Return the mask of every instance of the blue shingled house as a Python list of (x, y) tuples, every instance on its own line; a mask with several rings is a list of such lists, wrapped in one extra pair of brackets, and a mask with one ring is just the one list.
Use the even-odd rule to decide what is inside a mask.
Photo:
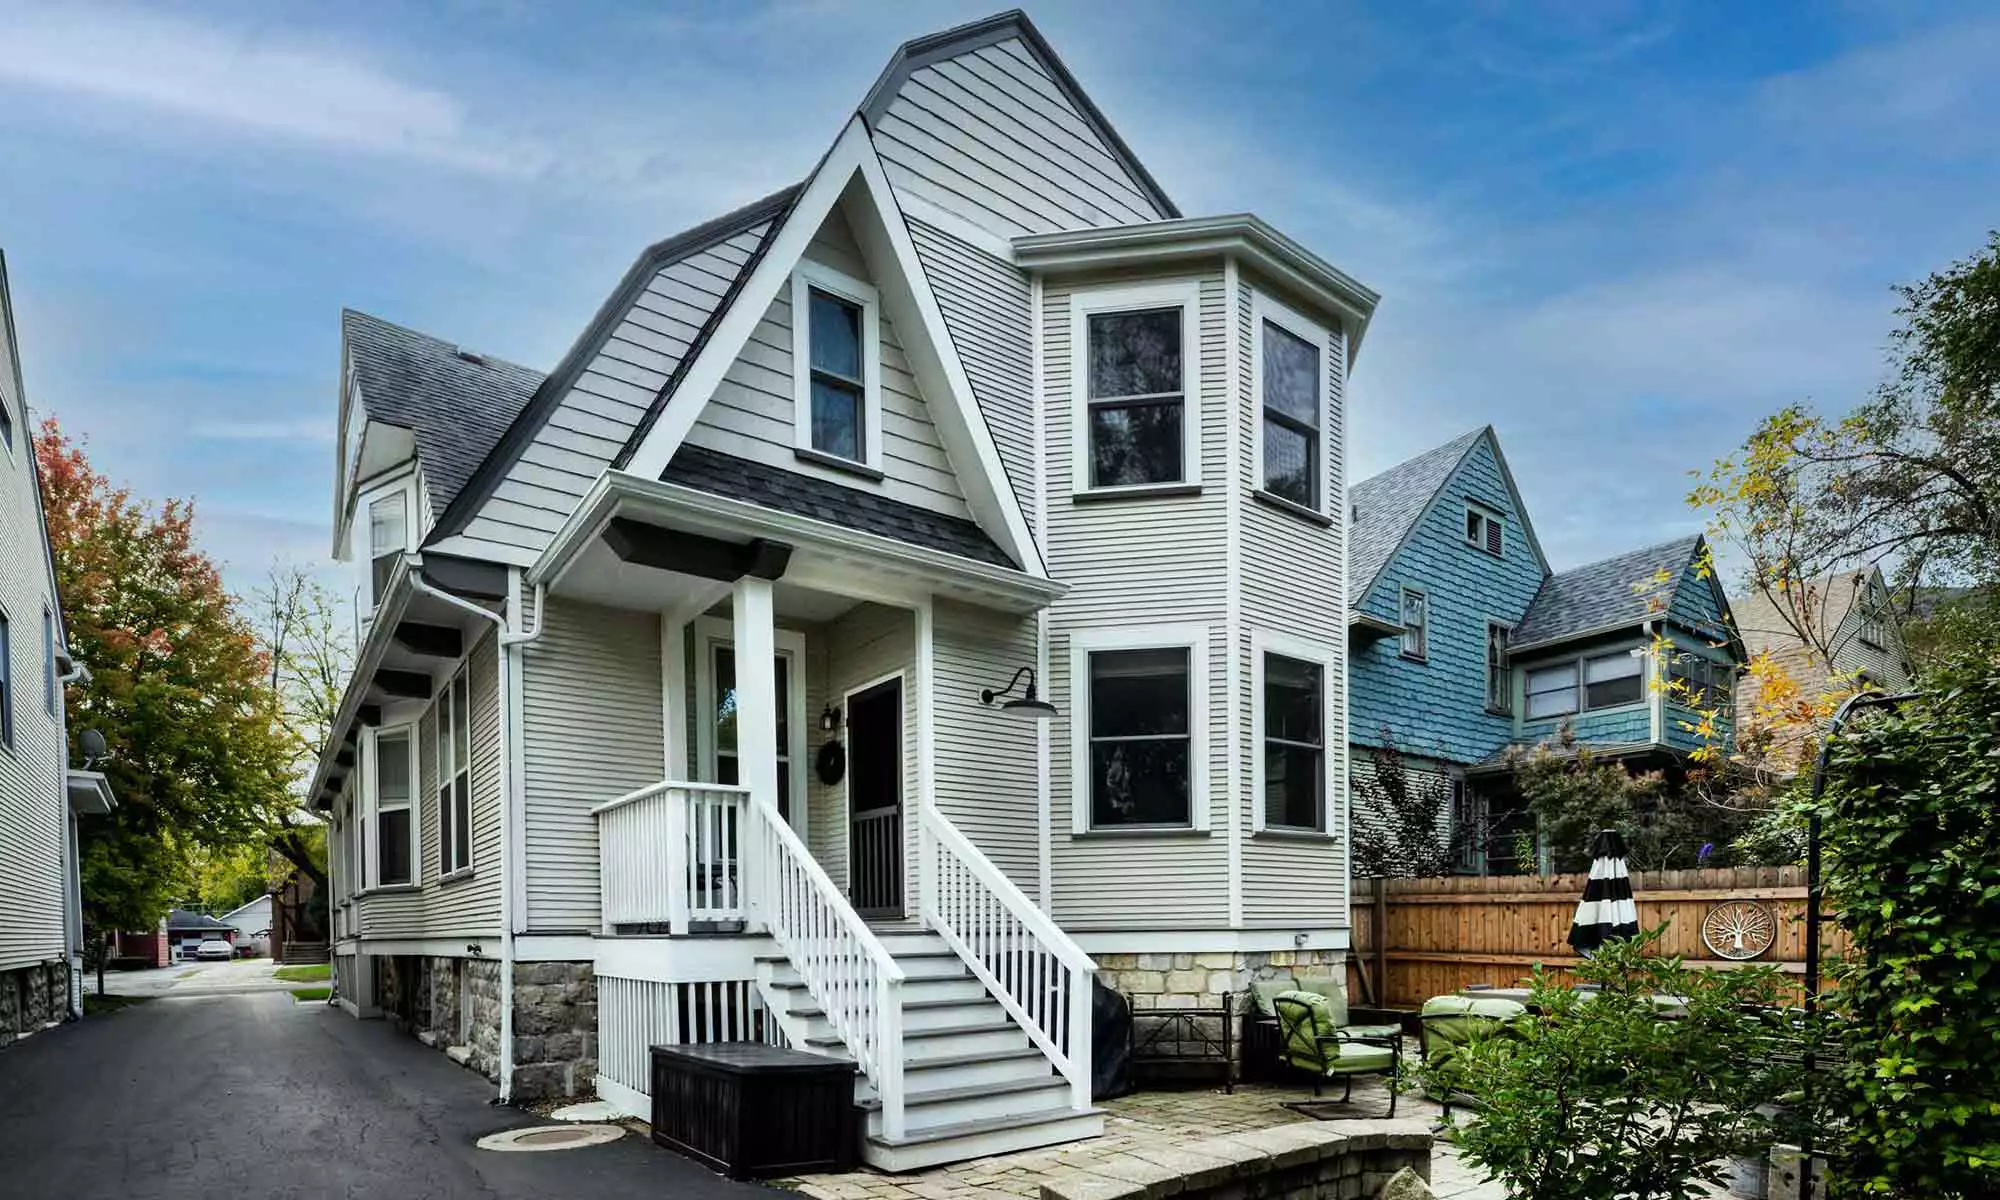
[[(1696, 534), (1558, 573), (1551, 570), (1492, 428), (1484, 426), (1390, 469), (1351, 488), (1350, 733), (1355, 771), (1363, 772), (1386, 741), (1393, 741), (1414, 768), (1452, 781), (1455, 820), (1483, 819), (1489, 835), (1466, 856), (1466, 869), (1506, 869), (1519, 826), (1506, 758), (1508, 747), (1557, 741), (1566, 723), (1579, 744), (1636, 766), (1678, 768), (1701, 742), (1697, 713), (1660, 681), (1680, 679), (1695, 703), (1712, 696), (1726, 704), (1744, 657), (1721, 586), (1704, 567), (1704, 540)], [(1656, 634), (1673, 648), (1663, 656), (1653, 649)]]

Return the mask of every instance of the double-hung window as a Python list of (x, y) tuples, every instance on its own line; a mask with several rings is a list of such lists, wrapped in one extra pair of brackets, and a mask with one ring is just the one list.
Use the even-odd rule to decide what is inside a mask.
[(15, 682), (12, 670), (11, 647), (11, 628), (9, 619), (4, 612), (0, 612), (0, 744), (9, 749), (14, 748), (14, 716)]
[(1644, 698), (1643, 657), (1628, 651), (1620, 651), (1613, 654), (1584, 659), (1584, 708), (1591, 709), (1613, 707), (1637, 702)]
[(437, 799), (439, 818), (439, 871), (445, 875), (472, 867), (472, 841), (470, 783), (471, 755), (471, 719), (468, 673), (462, 669), (440, 694), (434, 709), (433, 735), (437, 768)]
[(49, 609), (43, 608), (42, 619), (44, 661), (45, 709), (51, 717), (57, 716), (58, 678), (56, 659), (56, 636), (54, 616)]
[(1072, 681), (1077, 710), (1073, 722), (1076, 830), (1135, 828), (1207, 828), (1204, 755), (1206, 630), (1191, 626), (1130, 630), (1082, 630), (1072, 635)]
[(1509, 658), (1508, 643), (1510, 628), (1504, 623), (1488, 622), (1486, 633), (1486, 706), (1489, 712), (1505, 714), (1512, 712), (1512, 674)]
[(1325, 661), (1260, 650), (1257, 664), (1260, 677), (1257, 719), (1260, 744), (1256, 783), (1261, 803), (1260, 822), (1262, 828), (1323, 832), (1326, 827), (1327, 776), (1325, 703), (1328, 672)]
[(806, 259), (794, 272), (792, 286), (795, 424), (796, 446), (804, 458), (820, 457), (872, 469), (880, 469), (882, 434), (878, 295), (873, 286)]
[(1400, 652), (1403, 657), (1418, 660), (1428, 659), (1428, 596), (1423, 590), (1406, 587), (1401, 590), (1400, 608), (1403, 631), (1400, 638)]
[(1504, 546), (1504, 520), (1496, 513), (1482, 505), (1468, 502), (1465, 511), (1465, 539), (1467, 544), (1496, 557), (1502, 557)]
[(369, 777), (372, 835), (371, 886), (405, 886), (413, 882), (415, 872), (413, 801), (416, 788), (415, 740), (410, 726), (374, 730)]
[(405, 489), (399, 488), (368, 502), (370, 580), (369, 607), (371, 611), (380, 604), (386, 593), (398, 559), (408, 548), (409, 520), (409, 495)]
[(14, 446), (14, 424), (12, 412), (5, 397), (0, 395), (0, 443), (10, 452)]
[(1532, 720), (1575, 713), (1578, 705), (1577, 664), (1574, 660), (1561, 663), (1527, 669), (1525, 677), (1526, 717)]
[(1199, 424), (1194, 385), (1198, 338), (1195, 330), (1196, 286), (1191, 283), (1086, 291), (1075, 296), (1071, 334), (1077, 349), (1072, 358), (1075, 433), (1074, 486), (1078, 493), (1198, 483)]
[(1261, 487), (1265, 493), (1318, 512), (1323, 508), (1325, 423), (1329, 412), (1327, 375), (1322, 354), (1329, 341), (1325, 330), (1259, 294), (1255, 302), (1257, 338), (1253, 346), (1253, 374), (1260, 405), (1258, 431)]

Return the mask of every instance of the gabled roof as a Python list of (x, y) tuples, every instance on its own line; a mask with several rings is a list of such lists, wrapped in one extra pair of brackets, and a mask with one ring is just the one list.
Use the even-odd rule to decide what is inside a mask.
[(342, 312), (342, 335), (348, 359), (357, 377), (367, 418), (412, 430), (435, 509), (451, 504), (543, 381), (543, 373), (518, 364), (465, 351), (457, 345), (352, 309)]
[(1350, 515), (1349, 602), (1358, 606), (1441, 490), (1489, 427), (1479, 427), (1349, 488)]
[(174, 909), (169, 914), (166, 927), (171, 931), (233, 931), (235, 927), (208, 915), (181, 909)]
[[(429, 541), (435, 542), (461, 532), (541, 430), (582, 373), (599, 352), (649, 281), (663, 268), (716, 245), (785, 212), (801, 188), (793, 185), (652, 245), (641, 254), (554, 369), (512, 419), (497, 443), (448, 505), (443, 505)], [(761, 255), (761, 244), (707, 320), (647, 416), (653, 420), (723, 316)]]
[(1164, 219), (1174, 219), (1183, 215), (1086, 93), (1047, 40), (1020, 9), (1014, 9), (909, 41), (898, 48), (861, 105), (860, 113), (871, 129), (877, 125), (910, 75), (924, 66), (1013, 38), (1019, 38), (1039, 60), (1055, 87), (1061, 92)]
[(1614, 630), (1665, 617), (1666, 607), (1654, 600), (1662, 591), (1646, 585), (1664, 571), (1667, 582), (1664, 588), (1668, 604), (1704, 540), (1697, 534), (1633, 551), (1553, 575), (1545, 581), (1510, 639), (1515, 650), (1524, 649), (1601, 631)]

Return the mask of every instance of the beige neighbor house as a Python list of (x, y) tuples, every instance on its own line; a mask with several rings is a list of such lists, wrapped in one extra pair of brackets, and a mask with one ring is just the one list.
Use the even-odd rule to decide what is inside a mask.
[(80, 976), (83, 931), (78, 883), (76, 821), (78, 814), (110, 812), (112, 794), (100, 772), (69, 769), (63, 685), (73, 677), (42, 508), (4, 255), (0, 255), (0, 1045), (60, 1020), (82, 1015)]
[[(1809, 697), (1850, 692), (1861, 686), (1896, 693), (1909, 689), (1913, 673), (1896, 612), (1879, 568), (1870, 567), (1833, 573), (1808, 581), (1796, 590), (1774, 595), (1760, 589), (1730, 601), (1739, 633), (1752, 660), (1764, 653)], [(1734, 693), (1737, 713), (1754, 712), (1762, 693), (1762, 682), (1754, 671), (1739, 676)]]
[(757, 1037), (858, 1062), (870, 1162), (894, 1170), (1095, 1135), (1089, 1009), (1093, 974), (1151, 1007), (1203, 1005), (1296, 963), (1336, 969), (1347, 951), (1343, 390), (1377, 296), (1255, 216), (1181, 216), (1025, 17), (1010, 13), (905, 44), (803, 182), (648, 249), (547, 376), (354, 312), (344, 316), (336, 547), (365, 567), (369, 607), (359, 665), (312, 788), (333, 822), (337, 978), (350, 1012), (395, 1014), (518, 1098), (592, 1090), (637, 1114), (647, 1109), (647, 1045)]

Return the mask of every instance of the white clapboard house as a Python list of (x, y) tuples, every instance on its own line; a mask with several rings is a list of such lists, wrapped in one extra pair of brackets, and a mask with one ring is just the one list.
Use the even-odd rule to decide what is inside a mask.
[(336, 962), (349, 1009), (398, 1018), (517, 1097), (590, 1091), (645, 1112), (649, 1044), (756, 1038), (854, 1059), (869, 1112), (867, 1158), (890, 1170), (1091, 1136), (1089, 982), (1094, 973), (1147, 1007), (1214, 1007), (1259, 970), (1343, 961), (1347, 934), (1343, 386), (1377, 296), (1258, 217), (1181, 215), (1024, 15), (1009, 13), (904, 44), (801, 183), (647, 249), (547, 375), (355, 312), (343, 318), (336, 547), (365, 568), (362, 653), (312, 789), (334, 823)]

